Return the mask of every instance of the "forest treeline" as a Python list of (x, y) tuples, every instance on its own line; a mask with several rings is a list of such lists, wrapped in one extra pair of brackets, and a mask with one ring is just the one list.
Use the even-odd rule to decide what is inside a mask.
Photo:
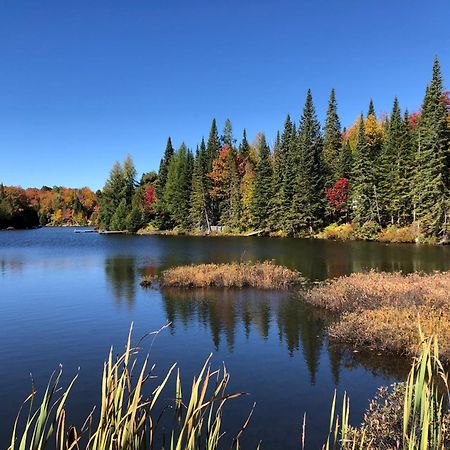
[(24, 189), (20, 187), (0, 185), (0, 229), (9, 227), (18, 229), (49, 225), (53, 226), (70, 225), (84, 225), (95, 224), (98, 210), (97, 197), (95, 193), (86, 187), (79, 189), (60, 187), (48, 187)]
[(377, 115), (372, 99), (366, 113), (360, 115), (351, 127), (342, 129), (339, 117), (335, 92), (331, 91), (324, 127), (319, 123), (310, 89), (298, 124), (288, 115), (271, 150), (264, 135), (260, 132), (252, 144), (248, 142), (245, 129), (239, 145), (234, 137), (230, 120), (226, 121), (221, 136), (214, 119), (207, 140), (202, 139), (193, 153), (184, 143), (176, 151), (169, 137), (158, 173), (148, 172), (136, 183), (136, 171), (129, 156), (122, 165), (116, 162), (100, 196), (99, 224), (101, 228), (134, 231), (146, 226), (162, 230), (196, 230), (207, 231), (216, 226), (235, 232), (259, 230), (269, 233), (292, 236), (310, 235), (324, 229), (331, 235), (338, 229), (370, 239), (383, 228), (416, 230), (418, 237), (440, 239), (445, 238), (449, 232), (450, 108), (449, 94), (445, 92), (439, 62), (436, 58), (421, 108), (416, 112), (402, 111), (398, 99), (394, 99), (390, 115)]

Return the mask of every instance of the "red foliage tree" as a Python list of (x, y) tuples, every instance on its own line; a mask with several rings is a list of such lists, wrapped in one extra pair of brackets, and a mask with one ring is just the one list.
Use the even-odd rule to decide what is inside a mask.
[(146, 187), (144, 195), (144, 207), (147, 212), (151, 212), (154, 204), (156, 200), (156, 195), (154, 187), (150, 185)]
[(329, 203), (333, 210), (339, 213), (344, 211), (346, 208), (346, 203), (348, 199), (349, 182), (346, 178), (342, 178), (337, 181), (333, 187), (326, 189), (325, 194)]

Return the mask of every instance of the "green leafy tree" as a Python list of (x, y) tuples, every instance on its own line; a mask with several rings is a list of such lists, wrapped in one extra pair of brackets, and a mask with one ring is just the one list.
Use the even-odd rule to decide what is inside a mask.
[(158, 178), (159, 182), (157, 192), (161, 197), (164, 191), (166, 180), (167, 182), (168, 169), (171, 159), (174, 154), (174, 149), (172, 144), (171, 137), (168, 138), (163, 158), (161, 160), (159, 169)]

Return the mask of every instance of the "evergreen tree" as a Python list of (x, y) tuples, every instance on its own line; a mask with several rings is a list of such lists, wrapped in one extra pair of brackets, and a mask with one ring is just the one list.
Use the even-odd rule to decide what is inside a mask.
[(136, 185), (136, 170), (131, 157), (128, 153), (125, 159), (122, 166), (124, 181), (124, 190), (122, 195), (126, 202), (127, 208), (131, 208), (132, 199)]
[(278, 130), (273, 152), (273, 165), (272, 188), (271, 211), (269, 224), (271, 229), (275, 231), (282, 229), (281, 216), (283, 204), (282, 189), (284, 164), (283, 163), (283, 157), (280, 132)]
[(286, 232), (290, 232), (290, 223), (289, 221), (291, 213), (292, 202), (294, 191), (295, 179), (297, 171), (295, 157), (296, 145), (296, 133), (294, 124), (293, 124), (289, 115), (287, 115), (285, 122), (280, 144), (280, 167), (282, 180), (279, 189), (275, 194), (277, 198), (275, 203), (280, 204), (280, 210), (277, 214), (278, 218), (279, 228), (284, 230)]
[(337, 106), (334, 88), (332, 89), (330, 95), (324, 131), (323, 157), (325, 184), (328, 187), (334, 184), (338, 180), (339, 164), (339, 156), (341, 152), (342, 143), (341, 132), (341, 126), (337, 111)]
[(122, 198), (113, 215), (110, 222), (110, 229), (112, 230), (123, 231), (127, 229), (127, 221), (126, 221), (128, 213), (128, 207), (125, 198)]
[(338, 178), (345, 178), (349, 180), (351, 178), (353, 162), (353, 156), (350, 144), (348, 140), (343, 144), (340, 154), (338, 158), (338, 170), (337, 174)]
[(371, 98), (369, 103), (367, 115), (367, 119), (368, 118), (372, 115), (376, 120), (376, 115), (374, 105), (372, 98)]
[[(108, 180), (106, 182), (101, 195), (99, 218), (99, 225), (101, 229), (108, 230), (114, 229), (114, 226), (111, 222), (116, 210), (121, 202), (126, 185), (125, 179), (122, 167), (117, 160), (112, 167)], [(126, 210), (126, 201), (124, 198), (125, 206)]]
[(293, 234), (296, 234), (307, 229), (310, 233), (319, 228), (323, 223), (324, 215), (324, 187), (322, 173), (322, 155), (323, 145), (320, 130), (320, 124), (317, 119), (315, 109), (313, 103), (311, 91), (308, 90), (305, 104), (299, 127), (299, 134), (297, 140), (298, 144), (298, 157), (296, 167), (297, 171), (290, 221), (290, 228)]
[[(213, 119), (207, 143), (206, 147), (205, 160), (205, 173), (208, 174), (212, 171), (213, 161), (218, 157), (221, 147), (221, 145), (218, 133), (216, 121), (217, 120)], [(205, 184), (207, 195), (207, 209), (208, 215), (211, 219), (211, 224), (216, 224), (219, 219), (219, 210), (220, 206), (218, 202), (213, 199), (209, 194), (211, 188), (211, 184), (207, 176), (205, 180)]]
[(158, 176), (159, 181), (158, 186), (157, 192), (161, 197), (164, 190), (166, 181), (167, 181), (168, 169), (171, 159), (174, 154), (174, 150), (170, 136), (167, 141), (166, 148), (162, 159), (161, 159)]
[(355, 153), (353, 169), (352, 192), (352, 197), (353, 215), (354, 219), (360, 226), (366, 222), (375, 220), (375, 213), (374, 188), (373, 176), (371, 160), (368, 149), (365, 133), (364, 121), (361, 114), (358, 127), (358, 138)]
[(432, 79), (427, 88), (417, 129), (417, 150), (414, 200), (415, 204), (415, 218), (420, 221), (422, 230), (428, 235), (437, 237), (448, 235), (448, 218), (449, 200), (448, 195), (449, 183), (449, 128), (447, 116), (447, 111), (443, 96), (443, 81), (439, 62), (437, 57), (434, 62)]
[(252, 223), (255, 228), (265, 228), (269, 225), (270, 211), (270, 203), (272, 196), (271, 188), (272, 186), (272, 170), (270, 158), (270, 150), (266, 142), (265, 135), (261, 133), (257, 148), (258, 158), (255, 170), (255, 176), (251, 212), (252, 210)]
[(205, 147), (202, 139), (202, 146), (196, 150), (196, 154), (194, 164), (192, 180), (192, 185), (190, 201), (190, 218), (191, 226), (195, 229), (202, 229), (206, 226), (209, 230), (209, 219), (206, 210), (206, 197), (204, 181), (204, 172), (203, 167)]
[(410, 199), (412, 186), (411, 183), (411, 154), (410, 139), (408, 139), (409, 129), (409, 123), (405, 123), (402, 118), (397, 98), (395, 98), (393, 108), (387, 128), (387, 135), (384, 143), (380, 160), (379, 186), (378, 193), (380, 200), (380, 206), (382, 210), (382, 216), (386, 222), (391, 223), (404, 224), (411, 213)]
[(249, 155), (250, 150), (250, 146), (247, 140), (246, 129), (244, 129), (243, 132), (243, 137), (241, 143), (239, 147), (239, 155), (240, 155), (242, 159), (247, 158)]
[(183, 143), (178, 151), (173, 156), (169, 164), (167, 180), (163, 196), (164, 205), (171, 221), (172, 226), (180, 226), (186, 229), (189, 225), (189, 203), (191, 195), (193, 160), (192, 154)]
[(232, 125), (230, 119), (227, 118), (225, 122), (222, 139), (222, 145), (227, 145), (231, 147), (233, 147), (235, 141), (233, 137), (232, 130)]

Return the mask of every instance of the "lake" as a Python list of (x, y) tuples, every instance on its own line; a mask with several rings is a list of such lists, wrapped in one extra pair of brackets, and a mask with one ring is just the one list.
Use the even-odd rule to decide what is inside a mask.
[[(230, 391), (242, 391), (250, 394), (229, 403), (225, 416), (225, 428), (230, 436), (237, 432), (256, 401), (256, 408), (243, 442), (245, 448), (255, 448), (261, 438), (265, 449), (298, 449), (303, 415), (307, 413), (307, 448), (318, 449), (326, 437), (331, 399), (336, 388), (340, 397), (347, 391), (351, 400), (351, 422), (358, 425), (365, 408), (379, 386), (392, 383), (404, 377), (409, 364), (398, 358), (387, 358), (382, 355), (355, 354), (328, 342), (326, 330), (330, 317), (321, 311), (305, 305), (298, 294), (247, 290), (163, 291), (140, 288), (139, 282), (142, 275), (153, 275), (168, 267), (189, 263), (274, 259), (278, 263), (298, 270), (312, 282), (373, 268), (386, 271), (419, 271), (448, 270), (450, 266), (450, 247), (399, 245), (362, 242), (336, 242), (316, 240), (225, 237), (126, 236), (122, 235), (75, 234), (72, 228), (45, 228), (36, 230), (0, 232), (0, 423), (0, 448), (8, 448), (12, 425), (19, 407), (30, 391), (30, 373), (41, 392), (52, 372), (62, 363), (65, 383), (79, 371), (80, 375), (69, 402), (68, 421), (79, 425), (98, 401), (102, 365), (111, 345), (119, 352), (123, 349), (130, 324), (134, 323), (135, 339), (170, 322), (170, 326), (161, 332), (151, 348), (151, 359), (156, 365), (155, 374), (162, 376), (173, 362), (178, 362), (186, 387), (211, 352), (213, 368), (219, 368), (223, 361), (231, 374)], [(145, 341), (144, 349), (149, 351), (150, 341)]]

